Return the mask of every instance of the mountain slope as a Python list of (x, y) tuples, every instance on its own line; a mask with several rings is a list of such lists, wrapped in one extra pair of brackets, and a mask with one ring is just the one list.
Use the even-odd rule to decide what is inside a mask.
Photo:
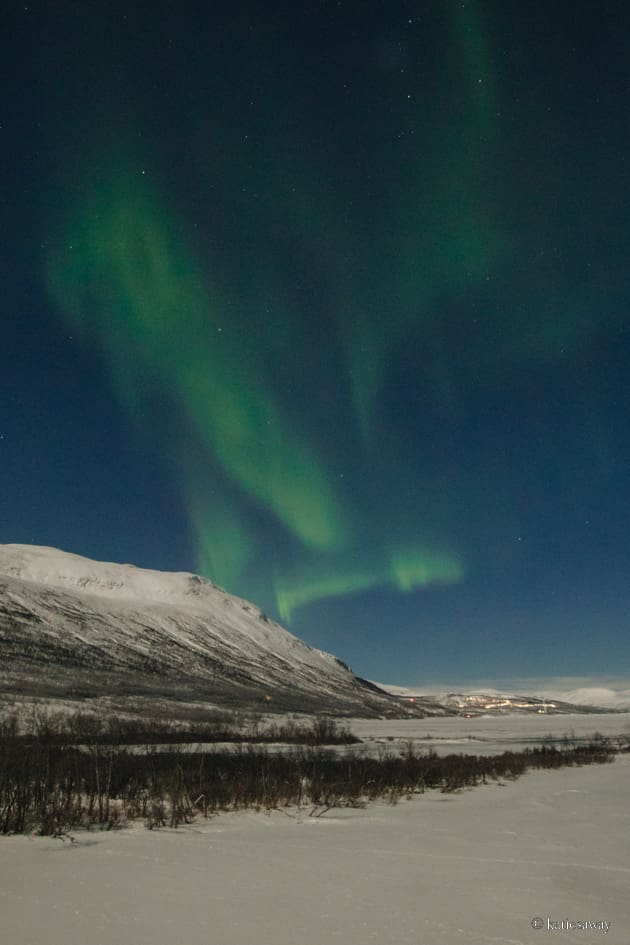
[(323, 711), (359, 715), (402, 715), (400, 702), (358, 678), (334, 656), (311, 647), (268, 618), (258, 608), (194, 574), (151, 571), (128, 565), (102, 563), (50, 548), (19, 545), (0, 545), (0, 680), (6, 698), (110, 699), (119, 709), (125, 700), (189, 702), (284, 711)]

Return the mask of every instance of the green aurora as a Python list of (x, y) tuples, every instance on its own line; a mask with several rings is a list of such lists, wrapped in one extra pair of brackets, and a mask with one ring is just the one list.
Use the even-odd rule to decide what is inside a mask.
[[(52, 295), (74, 330), (97, 343), (109, 365), (118, 395), (139, 424), (155, 391), (166, 392), (195, 435), (200, 450), (207, 456), (209, 472), (193, 475), (184, 452), (173, 451), (171, 458), (184, 489), (184, 500), (197, 541), (199, 570), (232, 590), (239, 590), (247, 562), (260, 551), (259, 539), (238, 510), (244, 496), (275, 519), (291, 538), (291, 570), (284, 574), (277, 561), (268, 577), (279, 613), (288, 620), (296, 607), (319, 599), (390, 583), (402, 591), (462, 579), (463, 567), (457, 555), (418, 546), (403, 550), (393, 543), (362, 553), (357, 517), (340, 487), (335, 485), (328, 460), (314, 439), (298, 428), (273, 392), (273, 385), (255, 351), (238, 344), (238, 335), (224, 317), (227, 303), (183, 239), (174, 235), (181, 231), (146, 185), (119, 174), (113, 182), (103, 180), (67, 224), (73, 240), (49, 258), (49, 283)], [(364, 562), (361, 572), (343, 571), (346, 557)], [(238, 491), (239, 502), (229, 500), (223, 480)]]
[[(432, 414), (446, 430), (466, 413), (461, 380), (475, 374), (501, 386), (520, 363), (553, 363), (566, 345), (578, 352), (594, 333), (594, 322), (576, 291), (572, 312), (548, 296), (516, 318), (518, 292), (529, 276), (518, 267), (525, 243), (510, 222), (510, 208), (493, 168), (510, 150), (497, 128), (502, 96), (480, 3), (451, 4), (443, 28), (446, 73), (433, 79), (457, 105), (446, 110), (438, 97), (403, 94), (391, 122), (418, 142), (396, 157), (396, 137), (374, 145), (375, 166), (388, 167), (378, 202), (356, 209), (330, 171), (330, 155), (307, 152), (295, 145), (308, 121), (297, 101), (251, 120), (246, 142), (212, 110), (191, 107), (184, 120), (194, 200), (184, 191), (182, 180), (165, 172), (165, 156), (146, 142), (130, 146), (107, 149), (105, 133), (86, 155), (72, 154), (58, 211), (47, 235), (47, 284), (60, 314), (107, 363), (114, 390), (130, 417), (159, 447), (171, 465), (194, 536), (198, 569), (228, 589), (272, 606), (287, 621), (300, 606), (383, 586), (405, 593), (466, 579), (475, 523), (482, 514), (487, 488), (485, 469), (456, 469), (433, 448), (429, 434), (420, 457), (414, 431)], [(449, 333), (457, 298), (463, 293), (479, 300), (480, 327), (453, 346)], [(502, 532), (519, 525), (500, 495), (494, 515), (503, 517)], [(392, 419), (391, 403), (401, 395), (407, 408)], [(503, 289), (507, 271), (517, 289)], [(605, 439), (595, 420), (594, 441)]]

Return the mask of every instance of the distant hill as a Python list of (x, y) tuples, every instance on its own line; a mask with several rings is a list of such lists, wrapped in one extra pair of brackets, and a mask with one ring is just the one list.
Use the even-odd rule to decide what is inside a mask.
[(506, 693), (459, 693), (449, 692), (438, 694), (422, 694), (421, 687), (412, 688), (383, 684), (376, 684), (379, 688), (395, 697), (403, 704), (421, 708), (426, 704), (432, 706), (439, 705), (455, 714), (464, 716), (530, 714), (556, 714), (607, 713), (626, 710), (625, 706), (613, 707), (609, 705), (584, 704), (569, 702), (564, 699), (552, 697), (541, 698), (537, 696), (517, 695)]

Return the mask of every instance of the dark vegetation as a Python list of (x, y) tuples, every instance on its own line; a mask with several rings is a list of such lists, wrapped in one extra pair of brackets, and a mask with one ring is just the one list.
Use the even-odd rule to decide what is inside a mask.
[(21, 725), (14, 717), (6, 721), (0, 733), (11, 730), (25, 747), (44, 741), (52, 746), (77, 745), (140, 746), (145, 745), (190, 745), (194, 743), (278, 743), (308, 745), (339, 745), (356, 743), (360, 741), (349, 729), (332, 718), (318, 717), (305, 722), (300, 722), (290, 718), (283, 719), (281, 723), (266, 721), (259, 715), (233, 713), (217, 710), (204, 714), (204, 719), (176, 722), (168, 720), (129, 718), (114, 715), (103, 718), (92, 713), (78, 713), (71, 715), (35, 712)]
[(276, 751), (252, 743), (209, 751), (185, 745), (138, 745), (116, 741), (111, 723), (105, 739), (104, 723), (92, 722), (91, 734), (84, 719), (74, 720), (74, 741), (67, 741), (69, 722), (60, 731), (49, 717), (41, 716), (35, 730), (22, 734), (15, 719), (0, 725), (0, 834), (36, 831), (41, 834), (62, 836), (73, 828), (93, 826), (108, 829), (141, 818), (148, 827), (173, 826), (222, 811), (242, 808), (299, 810), (316, 817), (333, 807), (360, 806), (382, 797), (394, 803), (400, 798), (433, 789), (452, 792), (484, 783), (516, 778), (528, 769), (611, 762), (616, 749), (605, 739), (595, 739), (591, 744), (571, 747), (545, 746), (493, 756), (455, 755), (440, 757), (433, 753), (418, 753), (410, 743), (400, 753), (383, 752), (377, 759), (348, 751), (343, 754), (316, 744), (295, 746)]

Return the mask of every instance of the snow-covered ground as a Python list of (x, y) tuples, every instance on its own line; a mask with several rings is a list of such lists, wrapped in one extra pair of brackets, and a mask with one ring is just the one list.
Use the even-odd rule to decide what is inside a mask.
[[(454, 796), (432, 791), (394, 806), (376, 804), (362, 810), (330, 811), (319, 819), (292, 812), (230, 814), (175, 830), (147, 831), (143, 826), (111, 833), (75, 833), (75, 842), (33, 837), (0, 838), (0, 941), (16, 945), (361, 945), (539, 945), (554, 935), (571, 944), (598, 941), (627, 945), (630, 933), (630, 808), (627, 790), (630, 756), (622, 754), (610, 765), (529, 773), (504, 787), (493, 783)], [(475, 719), (473, 727), (489, 736), (486, 720), (499, 741), (530, 719)], [(604, 730), (603, 719), (616, 720), (608, 735), (627, 731), (627, 717), (578, 717), (562, 723)], [(436, 737), (451, 734), (451, 722), (463, 726), (465, 720), (425, 720)], [(605, 923), (604, 928), (561, 930), (547, 924), (563, 921)], [(539, 916), (545, 926), (539, 931), (530, 924)], [(549, 728), (553, 716), (537, 723)]]

